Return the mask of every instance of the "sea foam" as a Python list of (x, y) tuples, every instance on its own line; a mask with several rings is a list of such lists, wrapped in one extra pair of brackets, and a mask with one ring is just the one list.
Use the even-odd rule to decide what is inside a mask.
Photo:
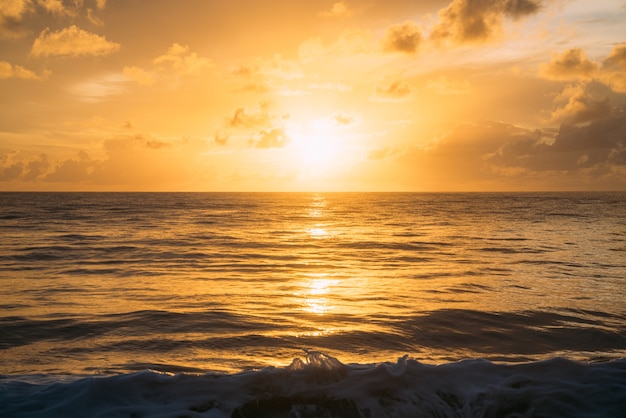
[(305, 357), (296, 359), (288, 367), (272, 367), (233, 374), (165, 374), (148, 370), (131, 374), (80, 378), (76, 380), (41, 375), (21, 376), (4, 376), (0, 381), (0, 416), (7, 417), (324, 417), (539, 417), (618, 417), (626, 410), (626, 359), (607, 362), (586, 364), (561, 358), (522, 364), (498, 364), (482, 360), (469, 360), (439, 365), (425, 364), (405, 356), (394, 362), (375, 364), (343, 364), (337, 359), (317, 351), (308, 351)]

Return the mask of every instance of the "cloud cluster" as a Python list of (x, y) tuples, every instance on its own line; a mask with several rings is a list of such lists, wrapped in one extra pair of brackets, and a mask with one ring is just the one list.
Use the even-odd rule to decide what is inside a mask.
[(93, 159), (84, 151), (79, 151), (75, 157), (53, 162), (44, 154), (33, 157), (28, 157), (15, 153), (0, 155), (0, 181), (14, 181), (48, 183), (64, 183), (86, 187), (91, 187), (104, 185), (124, 189), (173, 187), (178, 184), (186, 184), (195, 177), (193, 171), (195, 161), (205, 148), (204, 142), (185, 139), (177, 141), (167, 141), (147, 135), (120, 135), (106, 139), (103, 143), (104, 159)]
[(475, 190), (482, 185), (488, 189), (494, 186), (531, 190), (550, 188), (607, 189), (623, 189), (626, 185), (626, 113), (623, 108), (583, 126), (562, 125), (558, 131), (527, 129), (500, 122), (487, 122), (458, 125), (441, 138), (435, 145), (425, 149), (415, 149), (396, 158), (410, 166), (429, 174), (429, 181), (435, 188), (456, 183), (459, 189), (471, 188)]
[(286, 146), (290, 140), (284, 129), (283, 120), (289, 117), (288, 115), (278, 117), (270, 112), (270, 104), (266, 102), (261, 102), (257, 106), (236, 108), (231, 115), (226, 118), (224, 126), (216, 131), (214, 135), (214, 142), (218, 145), (224, 146), (228, 144), (231, 136), (235, 135), (248, 138), (248, 144), (258, 148), (277, 148)]
[(453, 0), (449, 5), (438, 12), (439, 22), (432, 30), (430, 34), (430, 39), (437, 43), (443, 43), (450, 42), (459, 44), (466, 43), (475, 43), (489, 41), (499, 36), (505, 18), (516, 19), (537, 13), (541, 7), (541, 0)]
[(34, 181), (47, 172), (50, 165), (47, 156), (43, 154), (33, 157), (22, 157), (19, 152), (0, 155), (0, 181), (5, 181), (3, 182), (18, 180), (29, 181)]
[(486, 161), (497, 167), (515, 167), (528, 171), (560, 171), (566, 173), (581, 173), (603, 175), (612, 172), (626, 174), (626, 120), (623, 109), (601, 119), (596, 120), (584, 126), (576, 126), (563, 124), (551, 144), (544, 142), (532, 134), (516, 141), (510, 141), (502, 145), (495, 154), (489, 157)]
[(555, 80), (578, 81), (585, 82), (595, 80), (603, 83), (607, 85), (617, 92), (622, 93), (626, 93), (626, 42), (622, 42), (614, 46), (607, 57), (600, 62), (596, 62), (589, 59), (581, 48), (574, 48), (567, 50), (560, 54), (555, 53), (549, 62), (541, 67), (541, 73), (544, 77)]
[(562, 93), (555, 98), (555, 102), (560, 106), (552, 112), (551, 117), (554, 122), (576, 125), (583, 124), (606, 117), (611, 114), (612, 109), (607, 97), (601, 99), (593, 97), (587, 92), (584, 84), (576, 84), (578, 85), (566, 86)]
[(116, 52), (120, 49), (120, 44), (109, 41), (104, 37), (81, 29), (76, 26), (76, 24), (58, 31), (51, 31), (47, 28), (41, 32), (32, 45), (31, 54), (36, 57), (45, 56), (98, 56), (107, 55)]
[(92, 6), (85, 9), (85, 0), (75, 0), (71, 2), (64, 2), (61, 0), (4, 0), (0, 2), (0, 38), (11, 39), (21, 38), (30, 32), (27, 22), (30, 19), (40, 19), (46, 15), (75, 19), (81, 14), (84, 9), (88, 20), (93, 23), (101, 24), (101, 21), (97, 18), (97, 13), (105, 9), (106, 5), (106, 0), (87, 0), (87, 3)]
[(290, 142), (283, 128), (274, 128), (269, 130), (263, 130), (259, 133), (259, 137), (255, 142), (253, 139), (252, 143), (258, 148), (280, 148), (286, 146)]

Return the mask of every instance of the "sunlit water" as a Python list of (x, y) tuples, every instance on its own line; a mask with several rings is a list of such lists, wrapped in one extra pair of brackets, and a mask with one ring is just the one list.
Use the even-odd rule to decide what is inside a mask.
[(626, 193), (449, 194), (230, 194), (4, 193), (0, 195), (0, 373), (7, 378), (36, 374), (77, 376), (128, 373), (147, 369), (176, 373), (237, 372), (273, 366), (286, 367), (306, 349), (319, 350), (347, 364), (376, 364), (405, 356), (430, 365), (482, 358), (494, 362), (521, 363), (563, 357), (575, 360), (592, 361), (626, 358)]

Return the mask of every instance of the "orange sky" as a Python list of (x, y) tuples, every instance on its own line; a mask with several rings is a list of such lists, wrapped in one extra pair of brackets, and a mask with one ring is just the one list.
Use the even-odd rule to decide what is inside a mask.
[(476, 191), (505, 190), (626, 190), (626, 0), (383, 0), (346, 1), (298, 0), (179, 0), (1, 0), (0, 5), (0, 190), (273, 191)]

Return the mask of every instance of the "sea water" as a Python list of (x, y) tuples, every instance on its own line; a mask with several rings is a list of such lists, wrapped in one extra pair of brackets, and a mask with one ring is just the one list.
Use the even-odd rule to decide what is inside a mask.
[(626, 193), (114, 193), (0, 193), (0, 417), (102, 417), (425, 416), (625, 416), (626, 396)]

